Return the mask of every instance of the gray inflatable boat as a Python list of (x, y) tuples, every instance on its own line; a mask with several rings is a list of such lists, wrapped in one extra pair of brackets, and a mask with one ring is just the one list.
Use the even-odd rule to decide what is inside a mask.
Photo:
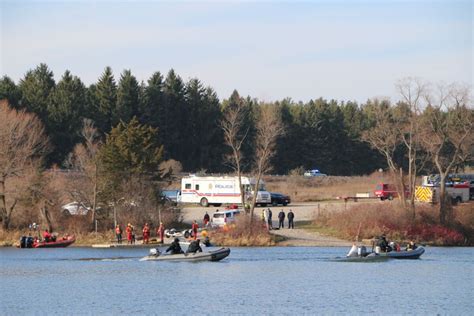
[(151, 254), (139, 260), (142, 261), (188, 261), (192, 262), (207, 261), (219, 261), (227, 257), (230, 253), (230, 248), (221, 248), (216, 250), (207, 252), (202, 252), (183, 254), (175, 254), (171, 255), (161, 254), (157, 251), (156, 254)]

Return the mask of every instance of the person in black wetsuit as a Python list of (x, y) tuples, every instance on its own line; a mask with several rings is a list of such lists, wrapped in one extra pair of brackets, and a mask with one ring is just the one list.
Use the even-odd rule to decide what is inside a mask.
[(187, 253), (191, 253), (202, 252), (202, 249), (200, 245), (200, 239), (196, 239), (196, 240), (191, 242), (186, 252)]
[(378, 245), (383, 252), (388, 252), (392, 251), (392, 248), (387, 241), (385, 235), (382, 235), (379, 240)]
[(175, 238), (173, 242), (170, 245), (166, 251), (167, 252), (171, 251), (171, 254), (180, 254), (184, 253), (179, 243), (179, 239), (177, 238)]

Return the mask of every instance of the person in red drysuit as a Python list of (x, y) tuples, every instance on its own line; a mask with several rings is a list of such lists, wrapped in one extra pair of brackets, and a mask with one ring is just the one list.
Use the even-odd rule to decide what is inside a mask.
[(129, 222), (126, 229), (127, 239), (128, 243), (131, 244), (132, 244), (133, 229), (130, 223)]
[(49, 232), (48, 229), (44, 229), (46, 230), (43, 233), (43, 238), (45, 242), (50, 242), (52, 240), (52, 236)]
[(157, 229), (157, 236), (161, 237), (160, 238), (160, 241), (163, 245), (164, 241), (164, 236), (165, 228), (163, 223), (161, 221), (160, 224), (158, 228)]
[(198, 239), (197, 238), (198, 229), (199, 227), (196, 221), (197, 220), (194, 220), (192, 225), (192, 229), (193, 235), (194, 240)]
[(145, 224), (142, 231), (143, 235), (143, 242), (144, 244), (148, 244), (150, 235), (150, 229), (147, 222), (146, 224), (145, 222)]

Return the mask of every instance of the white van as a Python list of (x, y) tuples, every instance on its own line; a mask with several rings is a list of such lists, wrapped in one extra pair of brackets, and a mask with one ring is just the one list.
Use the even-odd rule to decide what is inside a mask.
[(242, 212), (238, 209), (234, 209), (230, 210), (218, 211), (213, 214), (211, 220), (211, 227), (222, 227), (235, 221), (237, 216)]

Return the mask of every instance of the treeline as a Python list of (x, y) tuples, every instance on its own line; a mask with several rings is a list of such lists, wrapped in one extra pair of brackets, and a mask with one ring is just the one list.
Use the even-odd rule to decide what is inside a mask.
[[(224, 142), (220, 124), (224, 109), (233, 104), (240, 104), (248, 109), (246, 128), (251, 136), (255, 129), (255, 109), (262, 103), (251, 97), (241, 97), (237, 91), (221, 102), (212, 88), (206, 86), (196, 78), (185, 82), (171, 69), (165, 77), (157, 71), (146, 82), (139, 82), (130, 70), (124, 70), (117, 81), (110, 67), (106, 67), (97, 82), (87, 87), (79, 78), (66, 71), (59, 82), (55, 82), (53, 73), (44, 63), (32, 70), (28, 71), (17, 84), (6, 75), (0, 80), (0, 99), (7, 99), (11, 107), (36, 114), (43, 123), (52, 145), (47, 161), (48, 167), (54, 164), (63, 167), (66, 159), (76, 144), (82, 142), (81, 133), (84, 119), (90, 119), (103, 137), (121, 121), (128, 123), (134, 116), (142, 124), (158, 129), (157, 141), (164, 146), (164, 159), (173, 159), (181, 162), (184, 171), (228, 172), (229, 168), (223, 161), (228, 149)], [(304, 103), (285, 99), (271, 104), (280, 110), (286, 133), (279, 140), (273, 164), (275, 173), (284, 174), (297, 167), (318, 168), (331, 175), (349, 175), (369, 173), (385, 165), (384, 159), (366, 143), (360, 140), (361, 133), (370, 125), (367, 104), (360, 105), (354, 102), (327, 101), (321, 98)], [(250, 168), (250, 164), (245, 162), (253, 154), (251, 141), (243, 147), (244, 165)]]

